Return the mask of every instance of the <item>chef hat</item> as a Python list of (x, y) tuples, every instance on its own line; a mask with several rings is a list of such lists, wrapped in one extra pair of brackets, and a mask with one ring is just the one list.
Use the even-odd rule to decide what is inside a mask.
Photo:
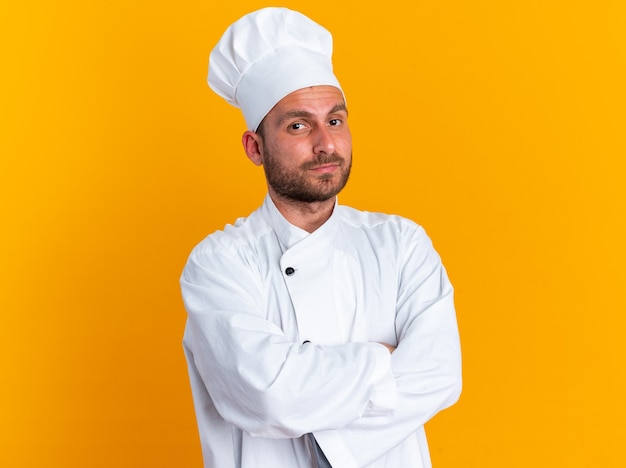
[(268, 7), (248, 14), (231, 25), (210, 54), (208, 81), (210, 87), (228, 102), (242, 110), (248, 130), (256, 130), (262, 120), (278, 101), (292, 92), (309, 86), (330, 85), (341, 89), (332, 69), (332, 36), (327, 30), (300, 13), (284, 8)]

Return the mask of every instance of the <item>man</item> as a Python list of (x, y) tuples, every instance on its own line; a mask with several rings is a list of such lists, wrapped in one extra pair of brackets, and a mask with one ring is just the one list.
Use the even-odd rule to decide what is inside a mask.
[(430, 461), (423, 426), (433, 415), (457, 401), (461, 385), (460, 349), (451, 286), (439, 258), (421, 226), (399, 216), (362, 212), (337, 204), (336, 196), (347, 182), (352, 159), (348, 113), (342, 90), (331, 68), (332, 38), (325, 29), (295, 11), (268, 7), (245, 16), (229, 27), (210, 56), (209, 84), (219, 95), (242, 109), (248, 129), (241, 138), (246, 155), (254, 164), (263, 166), (269, 191), (260, 209), (206, 238), (193, 250), (180, 280), (188, 318), (184, 341), (205, 466), (218, 468), (381, 467), (430, 467)]

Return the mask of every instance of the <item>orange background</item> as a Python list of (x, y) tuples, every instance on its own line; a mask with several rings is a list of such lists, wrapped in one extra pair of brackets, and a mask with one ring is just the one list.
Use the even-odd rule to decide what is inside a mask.
[[(626, 467), (623, 445), (626, 385), (624, 374), (626, 195), (626, 8), (623, 1), (500, 0), (387, 2), (382, 5), (322, 0), (313, 3), (281, 2), (314, 18), (334, 33), (336, 71), (347, 93), (355, 147), (354, 175), (340, 200), (359, 208), (404, 214), (425, 226), (443, 258), (455, 286), (464, 355), (464, 392), (459, 403), (427, 424), (434, 467)], [(247, 161), (240, 146), (243, 117), (209, 90), (205, 82), (208, 54), (226, 26), (247, 12), (268, 4), (260, 1), (53, 1), (3, 2), (0, 8), (1, 85), (0, 96), (0, 315), (0, 467), (200, 467), (201, 457), (181, 343), (185, 316), (177, 281), (189, 251), (202, 237), (260, 205), (265, 192), (262, 171)]]

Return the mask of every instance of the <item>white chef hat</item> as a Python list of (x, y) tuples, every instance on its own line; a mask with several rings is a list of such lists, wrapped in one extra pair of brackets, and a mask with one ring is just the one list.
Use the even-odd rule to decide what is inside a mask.
[(261, 9), (246, 15), (230, 26), (210, 54), (208, 80), (209, 86), (229, 103), (242, 110), (248, 130), (255, 131), (266, 114), (284, 97), (292, 92), (309, 86), (330, 85), (341, 89), (332, 67), (332, 36), (327, 30), (300, 13), (284, 8), (269, 7)]

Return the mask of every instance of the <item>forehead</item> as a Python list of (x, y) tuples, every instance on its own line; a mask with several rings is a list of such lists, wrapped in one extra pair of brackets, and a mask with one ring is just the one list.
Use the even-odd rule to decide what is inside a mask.
[(272, 120), (280, 120), (285, 114), (296, 112), (303, 112), (315, 115), (321, 115), (325, 116), (339, 106), (344, 106), (345, 104), (343, 93), (338, 88), (331, 86), (315, 86), (301, 89), (300, 89), (289, 94), (278, 102), (266, 116)]

